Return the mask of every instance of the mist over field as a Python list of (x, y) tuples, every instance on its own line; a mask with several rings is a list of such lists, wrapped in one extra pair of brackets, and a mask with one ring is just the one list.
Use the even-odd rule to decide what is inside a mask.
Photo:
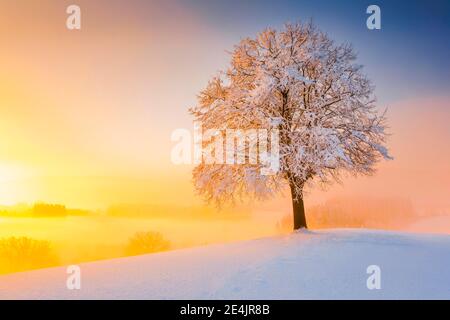
[[(52, 265), (67, 265), (76, 263), (128, 256), (127, 247), (135, 234), (146, 232), (159, 234), (169, 245), (162, 250), (173, 250), (217, 243), (225, 243), (290, 233), (292, 229), (292, 218), (289, 208), (283, 209), (269, 203), (265, 206), (253, 207), (243, 206), (224, 208), (220, 210), (214, 207), (180, 207), (157, 205), (116, 205), (104, 210), (93, 211), (76, 209), (68, 209), (63, 206), (42, 204), (31, 206), (21, 205), (9, 207), (3, 207), (0, 211), (0, 243), (6, 239), (25, 237), (33, 240), (48, 241), (51, 253), (58, 259), (50, 261)], [(428, 233), (439, 233), (450, 234), (450, 215), (439, 211), (430, 210), (426, 213), (416, 210), (408, 199), (382, 198), (367, 197), (363, 198), (348, 197), (331, 199), (321, 204), (307, 206), (307, 216), (312, 229), (343, 228), (366, 228)], [(6, 273), (42, 267), (48, 265), (31, 262), (28, 266), (0, 269), (0, 273)], [(144, 248), (141, 254), (161, 251), (160, 249), (150, 250)], [(0, 248), (0, 265), (3, 257)]]

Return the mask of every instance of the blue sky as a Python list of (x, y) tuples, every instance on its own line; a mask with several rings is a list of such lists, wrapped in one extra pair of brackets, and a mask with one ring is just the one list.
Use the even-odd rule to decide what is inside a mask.
[[(306, 20), (312, 18), (317, 25), (338, 41), (347, 41), (352, 43), (359, 54), (359, 62), (366, 66), (366, 71), (377, 86), (377, 95), (382, 103), (405, 98), (418, 93), (440, 95), (450, 89), (450, 45), (449, 41), (450, 27), (450, 1), (360, 1), (328, 1), (318, 0), (314, 1), (288, 0), (281, 1), (253, 0), (206, 1), (188, 0), (181, 3), (201, 14), (211, 27), (227, 34), (236, 41), (241, 37), (253, 35), (267, 26), (277, 27), (288, 21)], [(372, 4), (376, 4), (381, 8), (382, 30), (367, 30), (366, 25), (366, 8)]]

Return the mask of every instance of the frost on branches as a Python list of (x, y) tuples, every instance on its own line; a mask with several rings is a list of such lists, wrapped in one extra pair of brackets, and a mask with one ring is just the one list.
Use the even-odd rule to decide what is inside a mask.
[[(221, 130), (232, 129), (279, 129), (280, 168), (275, 175), (261, 175), (260, 168), (265, 165), (262, 158), (257, 164), (247, 161), (243, 164), (199, 164), (193, 171), (195, 187), (207, 200), (221, 202), (232, 201), (245, 195), (259, 199), (270, 197), (283, 190), (286, 185), (290, 187), (294, 211), (294, 229), (306, 227), (303, 203), (303, 190), (306, 183), (312, 181), (327, 183), (338, 179), (343, 172), (358, 174), (372, 174), (375, 165), (381, 158), (390, 159), (385, 143), (386, 116), (377, 112), (373, 93), (374, 87), (362, 71), (362, 66), (356, 63), (356, 55), (350, 44), (337, 44), (312, 24), (286, 24), (283, 30), (266, 29), (254, 39), (245, 38), (233, 49), (230, 68), (220, 76), (213, 78), (199, 96), (198, 105), (189, 110), (205, 129), (212, 128)], [(247, 152), (248, 142), (235, 152)], [(204, 141), (202, 146), (206, 147), (212, 141)]]

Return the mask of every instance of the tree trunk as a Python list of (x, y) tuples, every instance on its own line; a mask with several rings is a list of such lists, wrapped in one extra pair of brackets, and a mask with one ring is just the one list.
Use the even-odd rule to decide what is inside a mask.
[(291, 185), (291, 192), (293, 209), (294, 221), (294, 230), (297, 230), (301, 228), (307, 228), (306, 218), (305, 213), (304, 205), (303, 196), (301, 192), (300, 193), (296, 192), (296, 188), (295, 187)]

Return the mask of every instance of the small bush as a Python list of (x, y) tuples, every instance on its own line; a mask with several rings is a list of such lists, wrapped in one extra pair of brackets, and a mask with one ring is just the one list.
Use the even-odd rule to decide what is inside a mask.
[(6, 273), (19, 272), (34, 269), (56, 266), (58, 263), (58, 258), (52, 249), (50, 241), (38, 240), (25, 237), (11, 237), (9, 238), (0, 239), (0, 273)]
[(163, 237), (160, 233), (156, 232), (137, 232), (134, 236), (130, 238), (127, 246), (125, 251), (126, 255), (137, 255), (157, 252), (169, 250), (171, 246), (170, 242)]

